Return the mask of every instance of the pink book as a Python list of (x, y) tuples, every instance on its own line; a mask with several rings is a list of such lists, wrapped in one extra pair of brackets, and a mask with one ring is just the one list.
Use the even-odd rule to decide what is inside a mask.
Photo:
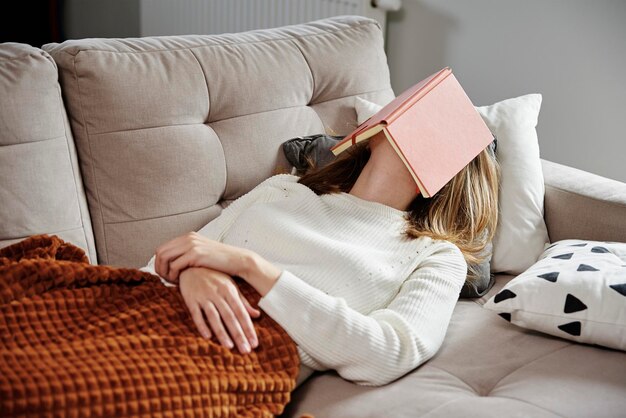
[(452, 73), (450, 68), (446, 67), (403, 92), (374, 115), (360, 125), (331, 149), (336, 156), (356, 143), (369, 138), (382, 131), (408, 169), (416, 183), (418, 191), (425, 197), (431, 197), (436, 193), (487, 146), (493, 141), (493, 135)]

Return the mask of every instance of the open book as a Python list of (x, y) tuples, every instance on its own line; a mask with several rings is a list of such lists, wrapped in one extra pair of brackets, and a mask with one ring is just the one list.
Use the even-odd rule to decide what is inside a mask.
[(403, 92), (379, 111), (360, 125), (331, 149), (334, 154), (338, 155), (356, 143), (369, 138), (382, 131), (408, 169), (416, 183), (419, 192), (425, 197), (431, 197), (436, 193), (475, 157), (493, 141), (494, 137), (486, 125), (450, 69), (446, 67)]

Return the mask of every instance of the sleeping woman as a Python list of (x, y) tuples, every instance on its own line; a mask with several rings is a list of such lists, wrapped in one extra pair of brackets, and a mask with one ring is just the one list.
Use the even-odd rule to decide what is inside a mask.
[(199, 333), (205, 338), (215, 337), (224, 346), (248, 353), (259, 345), (251, 319), (262, 314), (241, 295), (232, 276), (239, 276), (262, 295), (257, 306), (283, 327), (297, 345), (301, 364), (298, 385), (315, 370), (335, 369), (341, 377), (360, 385), (380, 386), (397, 379), (431, 358), (441, 346), (456, 302), (466, 278), (471, 279), (475, 272), (467, 268), (483, 260), (485, 246), (493, 237), (497, 222), (499, 170), (492, 143), (431, 198), (421, 197), (409, 172), (381, 132), (368, 141), (359, 143), (324, 167), (310, 171), (302, 176), (280, 174), (269, 178), (231, 204), (216, 218), (196, 233), (189, 233), (160, 245), (145, 270), (158, 274), (164, 281), (178, 286)]

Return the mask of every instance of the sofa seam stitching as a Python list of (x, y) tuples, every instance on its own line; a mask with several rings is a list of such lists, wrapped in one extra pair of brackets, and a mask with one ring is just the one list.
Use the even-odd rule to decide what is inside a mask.
[(296, 42), (295, 39), (291, 39), (291, 42), (300, 53), (306, 64), (312, 79), (312, 89), (311, 96), (307, 102), (308, 107), (311, 103), (316, 92), (316, 84), (317, 84), (310, 64), (303, 52), (302, 50)]
[(434, 368), (443, 372), (447, 373), (448, 375), (453, 377), (459, 381), (464, 384), (473, 391), (475, 396), (479, 397), (482, 396), (476, 388), (458, 376), (447, 370), (441, 367), (435, 365), (429, 364), (428, 365), (429, 367)]
[(205, 69), (197, 56), (190, 47), (189, 52), (192, 55), (199, 66), (203, 77), (205, 82), (207, 94), (207, 105), (208, 109), (206, 118), (202, 125), (206, 126), (212, 130), (219, 145), (222, 152), (223, 162), (224, 178), (224, 182), (222, 188), (222, 192), (219, 197), (218, 201), (224, 193), (226, 189), (228, 182), (228, 171), (226, 161), (226, 155), (222, 141), (220, 137), (216, 131), (212, 127), (208, 126), (210, 119), (210, 113), (212, 108), (211, 103), (211, 96), (209, 84), (206, 74)]
[(59, 135), (55, 137), (34, 140), (23, 142), (5, 143), (1, 145), (0, 146), (1, 147), (18, 146), (23, 145), (34, 144), (66, 138), (66, 134), (65, 127), (64, 128), (64, 134)]
[(191, 54), (199, 66), (200, 68), (201, 73), (205, 82), (205, 84), (207, 92), (207, 115), (206, 120), (203, 124), (208, 122), (210, 118), (211, 105), (210, 94), (210, 90), (208, 82), (206, 75), (205, 70), (200, 61), (193, 51), (189, 49), (190, 54)]
[[(80, 217), (80, 227), (82, 230), (86, 246), (87, 244), (87, 251), (89, 252), (90, 243), (86, 233), (84, 222), (84, 215), (82, 206), (80, 203), (80, 191), (84, 193), (84, 187), (81, 191), (79, 188), (76, 179), (77, 176), (81, 175), (80, 170), (80, 165), (76, 151), (76, 166), (78, 170), (78, 173), (74, 171), (74, 167), (72, 155), (69, 142), (74, 140), (73, 136), (70, 131), (70, 135), (69, 138), (67, 128), (69, 124), (69, 117), (66, 123), (66, 119), (63, 114), (64, 105), (61, 88), (57, 81), (56, 89), (61, 107), (59, 111), (59, 115), (62, 121), (65, 139), (64, 144), (67, 151), (71, 170), (73, 175), (72, 178), (73, 181), (76, 199), (76, 204), (78, 208), (78, 212)], [(96, 259), (90, 261), (96, 261), (97, 265), (97, 251), (95, 247), (95, 242), (93, 242)], [(86, 193), (85, 195), (85, 202), (86, 200)]]
[(203, 208), (186, 211), (158, 216), (139, 219), (135, 219), (119, 221), (106, 222), (104, 225), (115, 225), (134, 222), (148, 221), (157, 219), (166, 218), (174, 216), (184, 215), (209, 209), (215, 206), (219, 206), (222, 210), (225, 209), (218, 204), (221, 199), (217, 202), (213, 204)]
[(300, 48), (295, 41), (295, 39), (291, 39), (291, 41), (300, 53), (304, 60), (309, 70), (313, 84), (311, 95), (306, 106), (313, 110), (321, 124), (325, 133), (327, 132), (326, 126), (324, 122), (318, 112), (310, 106), (313, 100), (316, 95), (316, 83), (314, 75), (310, 64), (303, 52)]
[(425, 418), (426, 418), (430, 415), (432, 415), (435, 411), (439, 410), (445, 406), (459, 400), (457, 397), (456, 399), (452, 399), (447, 401), (442, 404), (438, 405), (420, 417)]
[(357, 93), (334, 98), (320, 102), (302, 105), (297, 105), (278, 108), (276, 109), (264, 110), (257, 112), (248, 113), (243, 115), (238, 115), (212, 121), (192, 123), (171, 124), (167, 125), (152, 126), (124, 129), (93, 133), (92, 136), (102, 135), (123, 132), (127, 132), (148, 129), (155, 129), (179, 126), (189, 126), (208, 125), (213, 128), (209, 125), (236, 118), (254, 115), (281, 110), (299, 108), (297, 107), (306, 108), (312, 108), (314, 106), (332, 101), (366, 94), (375, 93), (388, 90), (387, 88)]
[(243, 115), (232, 116), (230, 117), (212, 121), (207, 122), (210, 123), (216, 123), (236, 118), (241, 117), (280, 110), (291, 109), (299, 107), (306, 108), (306, 107), (311, 108), (316, 105), (326, 103), (332, 101), (350, 97), (354, 97), (359, 95), (379, 92), (387, 90), (387, 88), (379, 89), (370, 91), (355, 93), (357, 94), (350, 94), (315, 103), (310, 103), (310, 104), (290, 106), (256, 112), (250, 113)]
[[(106, 233), (104, 217), (102, 206), (102, 201), (100, 195), (100, 191), (95, 170), (95, 162), (91, 145), (91, 140), (86, 121), (83, 106), (83, 99), (80, 87), (79, 77), (77, 72), (76, 59), (78, 57), (78, 53), (73, 56), (72, 62), (74, 69), (74, 74), (78, 91), (79, 99), (79, 105), (85, 132), (91, 160), (92, 166), (91, 170), (94, 178), (93, 180), (95, 185), (98, 203), (98, 209), (100, 213), (100, 218), (102, 226), (102, 231), (104, 242), (104, 247), (106, 258), (106, 263), (110, 263)], [(98, 264), (100, 264), (100, 260), (98, 260)], [(96, 252), (97, 254), (97, 247)]]
[(532, 403), (528, 401), (510, 396), (494, 395), (493, 397), (501, 398), (506, 399), (517, 401), (537, 408), (542, 410), (553, 414), (558, 417), (562, 418), (566, 417), (562, 415), (543, 407)]
[[(70, 231), (77, 230), (82, 228), (82, 225), (66, 229), (47, 232), (43, 234), (50, 235), (54, 235)], [(17, 237), (3, 237), (2, 239), (3, 241), (12, 240), (23, 240), (32, 236), (34, 234), (30, 234), (22, 236), (23, 235), (21, 235)]]
[(313, 105), (316, 105), (329, 102), (335, 100), (351, 97), (355, 97), (355, 96), (373, 93), (381, 92), (386, 91), (390, 89), (390, 87), (385, 87), (385, 88), (367, 91), (354, 94), (350, 94), (343, 96), (331, 98), (331, 99), (313, 103)]
[(485, 396), (489, 396), (501, 381), (506, 378), (510, 376), (519, 370), (537, 361), (547, 357), (559, 351), (572, 346), (574, 344), (568, 341), (568, 344), (561, 347), (548, 353), (546, 353), (534, 359), (529, 362), (523, 364), (516, 368), (500, 378), (499, 380), (495, 382), (491, 389), (489, 390)]
[(141, 131), (140, 130), (158, 129), (171, 127), (194, 126), (207, 125), (207, 123), (199, 122), (197, 123), (187, 123), (173, 124), (154, 126), (143, 127), (123, 129), (115, 130), (112, 131), (98, 132), (91, 135), (95, 136), (105, 135), (125, 132)]

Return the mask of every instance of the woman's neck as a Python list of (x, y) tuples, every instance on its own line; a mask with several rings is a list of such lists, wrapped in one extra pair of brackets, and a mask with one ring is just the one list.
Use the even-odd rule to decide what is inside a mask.
[(399, 157), (384, 137), (382, 140), (372, 141), (371, 146), (371, 154), (369, 159), (349, 193), (362, 199), (377, 202), (405, 212), (418, 193), (415, 182)]

